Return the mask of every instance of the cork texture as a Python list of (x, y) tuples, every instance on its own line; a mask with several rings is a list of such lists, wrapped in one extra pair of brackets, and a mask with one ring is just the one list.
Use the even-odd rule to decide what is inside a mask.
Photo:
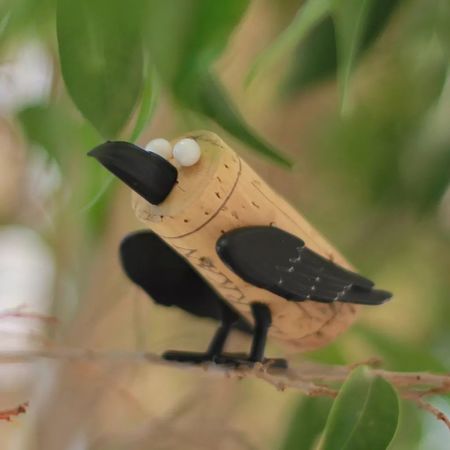
[(311, 301), (293, 302), (247, 283), (225, 266), (216, 253), (216, 243), (221, 234), (239, 227), (257, 225), (275, 226), (301, 238), (310, 249), (348, 269), (353, 268), (293, 207), (270, 188), (243, 160), (214, 133), (199, 130), (182, 137), (194, 138), (201, 146), (202, 156), (197, 165), (187, 168), (179, 168), (179, 176), (177, 185), (163, 204), (156, 206), (150, 204), (136, 194), (133, 194), (133, 206), (137, 217), (189, 261), (222, 296), (251, 321), (250, 304), (256, 301), (266, 303), (272, 311), (272, 326), (269, 334), (296, 351), (312, 350), (331, 342), (353, 322), (358, 309), (355, 305), (337, 302), (329, 304)]

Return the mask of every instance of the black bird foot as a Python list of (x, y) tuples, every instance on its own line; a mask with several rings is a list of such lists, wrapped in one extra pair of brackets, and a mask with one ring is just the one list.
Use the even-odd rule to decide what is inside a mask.
[(208, 362), (229, 368), (248, 367), (252, 367), (258, 363), (271, 368), (280, 369), (288, 369), (288, 364), (286, 360), (281, 358), (263, 358), (262, 361), (256, 361), (252, 360), (244, 353), (223, 353), (219, 355), (211, 355), (207, 353), (175, 351), (167, 351), (161, 356), (166, 360), (175, 362), (192, 364), (197, 365)]
[(230, 331), (232, 324), (236, 321), (237, 317), (234, 313), (228, 310), (224, 310), (224, 315), (222, 324), (218, 329), (209, 347), (208, 351), (203, 353), (176, 351), (168, 351), (163, 354), (164, 359), (183, 363), (198, 364), (210, 362), (227, 367), (252, 367), (258, 363), (274, 368), (285, 369), (289, 366), (285, 359), (264, 358), (264, 352), (268, 330), (271, 324), (271, 314), (269, 308), (265, 305), (261, 303), (254, 303), (250, 306), (255, 320), (254, 335), (250, 354), (240, 353), (227, 353), (223, 352), (224, 345)]

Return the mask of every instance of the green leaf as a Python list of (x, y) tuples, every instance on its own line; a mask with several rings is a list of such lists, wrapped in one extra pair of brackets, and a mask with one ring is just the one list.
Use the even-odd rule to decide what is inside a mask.
[(371, 375), (365, 367), (361, 367), (354, 370), (343, 385), (331, 409), (325, 429), (321, 450), (385, 450), (394, 437), (397, 428), (399, 413), (399, 402), (396, 392), (389, 383), (380, 377)]
[(293, 56), (289, 73), (283, 87), (283, 93), (289, 99), (292, 93), (309, 87), (311, 85), (335, 76), (337, 67), (337, 62), (335, 32), (334, 24), (331, 17), (327, 17), (320, 22), (310, 34), (306, 37)]
[(333, 402), (332, 398), (321, 398), (303, 397), (300, 401), (293, 415), (289, 429), (282, 446), (281, 445), (280, 450), (314, 450), (316, 444), (325, 425), (328, 414)]
[[(429, 145), (427, 149), (427, 154), (416, 159), (422, 164), (414, 167), (415, 183), (411, 182), (410, 187), (411, 193), (414, 193), (415, 206), (419, 212), (433, 211), (440, 203), (448, 188), (450, 180), (450, 138), (445, 142), (434, 143), (435, 145)], [(420, 179), (420, 188), (418, 185)], [(411, 175), (410, 179), (414, 178)]]
[(369, 47), (381, 33), (386, 26), (390, 18), (402, 2), (402, 0), (377, 0), (370, 3), (371, 4), (362, 38), (361, 49), (365, 49)]
[(231, 134), (253, 148), (266, 157), (279, 164), (286, 167), (292, 167), (292, 163), (275, 148), (259, 137), (246, 123), (229, 98), (223, 87), (217, 79), (211, 74), (205, 74), (201, 79), (199, 76), (197, 85), (191, 84), (193, 90), (197, 91), (198, 97), (192, 97), (190, 106), (212, 119)]
[(399, 424), (393, 440), (389, 446), (389, 450), (420, 450), (421, 443), (422, 439), (423, 429), (422, 417), (423, 411), (418, 408), (413, 406), (409, 400), (400, 400), (400, 405)]
[(440, 40), (441, 41), (443, 50), (446, 52), (448, 60), (450, 57), (450, 3), (445, 0), (441, 0), (436, 3), (436, 7), (435, 16), (437, 21), (436, 28), (436, 33)]
[(0, 0), (0, 50), (7, 46), (11, 40), (17, 40), (18, 37), (32, 31), (33, 33), (45, 31), (41, 34), (46, 34), (50, 28), (54, 14), (55, 4), (56, 0)]
[(326, 17), (331, 12), (332, 0), (309, 0), (304, 3), (291, 23), (266, 50), (257, 57), (248, 74), (246, 80), (246, 84), (251, 83), (257, 73), (270, 67), (285, 54), (293, 50), (298, 43), (302, 41), (320, 21)]
[(338, 66), (338, 79), (340, 87), (341, 97), (341, 112), (346, 113), (350, 106), (349, 93), (348, 95), (350, 77), (359, 51), (367, 22), (369, 10), (373, 0), (333, 0), (333, 17), (335, 24), (337, 44)]
[(80, 170), (83, 174), (81, 181), (72, 191), (73, 195), (71, 199), (71, 204), (77, 215), (79, 221), (83, 220), (87, 229), (94, 236), (98, 236), (104, 229), (107, 224), (107, 220), (111, 204), (114, 197), (116, 183), (116, 179), (109, 173), (102, 169), (101, 165), (92, 163), (88, 158), (84, 158), (80, 164)]
[(69, 93), (80, 111), (105, 138), (114, 138), (128, 120), (136, 104), (142, 86), (142, 49), (141, 44), (142, 0), (130, 0), (126, 2), (119, 0), (59, 0), (57, 11), (57, 32), (62, 73)]
[[(304, 89), (315, 83), (319, 82), (336, 75), (337, 67), (336, 36), (335, 25), (330, 15), (315, 26), (302, 41), (292, 58), (292, 67), (288, 74), (284, 89), (287, 96)], [(355, 63), (366, 53), (377, 38), (385, 28), (401, 0), (377, 0), (371, 4), (370, 10), (367, 15), (366, 25), (361, 38), (361, 43), (357, 50), (355, 57)]]
[[(89, 124), (78, 117), (73, 118), (67, 111), (67, 105), (57, 103), (33, 105), (25, 108), (17, 114), (16, 118), (20, 124), (29, 142), (45, 149), (49, 156), (57, 162), (64, 177), (64, 189), (71, 194), (69, 202), (63, 206), (76, 215), (76, 219), (80, 226), (84, 224), (93, 236), (101, 232), (108, 216), (109, 209), (114, 191), (110, 186), (114, 178), (100, 166), (84, 156), (84, 151), (101, 142), (98, 134)], [(73, 171), (73, 167), (78, 167), (77, 171)]]
[(129, 140), (132, 142), (136, 142), (140, 135), (150, 121), (155, 111), (158, 98), (159, 91), (156, 74), (153, 70), (147, 76), (144, 84), (140, 108), (133, 131)]
[(153, 61), (162, 80), (171, 85), (181, 83), (187, 78), (191, 78), (192, 73), (201, 70), (206, 71), (221, 53), (226, 46), (232, 32), (241, 19), (249, 4), (249, 0), (232, 0), (222, 1), (200, 0), (185, 0), (177, 2), (176, 7), (173, 2), (157, 0), (150, 1), (146, 28), (146, 41)]
[(240, 20), (248, 5), (248, 0), (232, 0), (224, 2), (213, 2), (209, 0), (183, 0), (174, 8), (172, 3), (155, 0), (150, 2), (146, 34), (146, 41), (152, 60), (161, 79), (167, 85), (181, 105), (213, 120), (232, 135), (254, 148), (262, 154), (280, 164), (288, 167), (292, 164), (272, 146), (260, 138), (244, 121), (218, 80), (212, 74), (211, 65), (224, 49), (233, 30)]
[[(62, 169), (67, 169), (66, 164), (70, 157), (70, 153), (83, 148), (83, 135), (80, 128), (80, 120), (74, 120), (62, 103), (51, 103), (49, 104), (37, 104), (25, 107), (17, 113), (16, 118), (20, 124), (27, 138), (30, 143), (36, 144), (45, 149), (49, 156), (57, 161)], [(93, 137), (98, 140), (99, 136)]]

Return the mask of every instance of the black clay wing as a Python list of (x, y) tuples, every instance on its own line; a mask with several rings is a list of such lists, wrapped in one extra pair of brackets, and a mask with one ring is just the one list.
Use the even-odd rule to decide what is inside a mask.
[[(176, 306), (195, 316), (221, 320), (225, 308), (232, 309), (208, 284), (194, 268), (182, 257), (153, 232), (147, 231), (139, 231), (125, 237), (120, 246), (120, 256), (123, 269), (130, 279), (144, 290), (156, 303), (167, 306)], [(251, 332), (251, 326), (242, 316), (235, 326), (240, 330)]]
[(374, 289), (373, 282), (355, 273), (345, 269), (307, 248), (302, 240), (293, 235), (275, 227), (257, 226), (237, 229), (224, 234), (220, 238), (217, 243), (217, 252), (226, 265), (245, 281), (274, 293), (288, 300), (296, 301), (311, 300), (327, 303), (337, 301), (370, 305), (380, 304), (388, 300), (391, 296), (390, 292)]

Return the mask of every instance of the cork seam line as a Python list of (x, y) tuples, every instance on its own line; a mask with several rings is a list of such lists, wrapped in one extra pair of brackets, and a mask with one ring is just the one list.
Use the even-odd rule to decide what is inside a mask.
[(162, 235), (160, 236), (166, 239), (177, 239), (185, 237), (193, 234), (197, 232), (203, 228), (213, 220), (220, 212), (224, 206), (228, 201), (234, 192), (236, 188), (240, 178), (242, 169), (242, 163), (241, 158), (238, 157), (239, 165), (238, 173), (237, 174), (236, 179), (229, 193), (222, 203), (212, 216), (205, 222), (200, 225), (195, 229), (184, 234), (176, 236), (167, 236)]
[[(295, 221), (295, 219), (291, 217), (288, 213), (283, 210), (270, 198), (265, 194), (255, 181), (253, 181), (252, 184), (257, 191), (270, 203), (282, 214), (296, 227), (300, 229), (300, 233), (309, 237), (310, 233), (307, 233), (301, 225)], [(328, 254), (329, 252), (327, 248), (326, 250), (320, 242), (315, 244), (321, 249), (322, 255), (329, 259)]]

